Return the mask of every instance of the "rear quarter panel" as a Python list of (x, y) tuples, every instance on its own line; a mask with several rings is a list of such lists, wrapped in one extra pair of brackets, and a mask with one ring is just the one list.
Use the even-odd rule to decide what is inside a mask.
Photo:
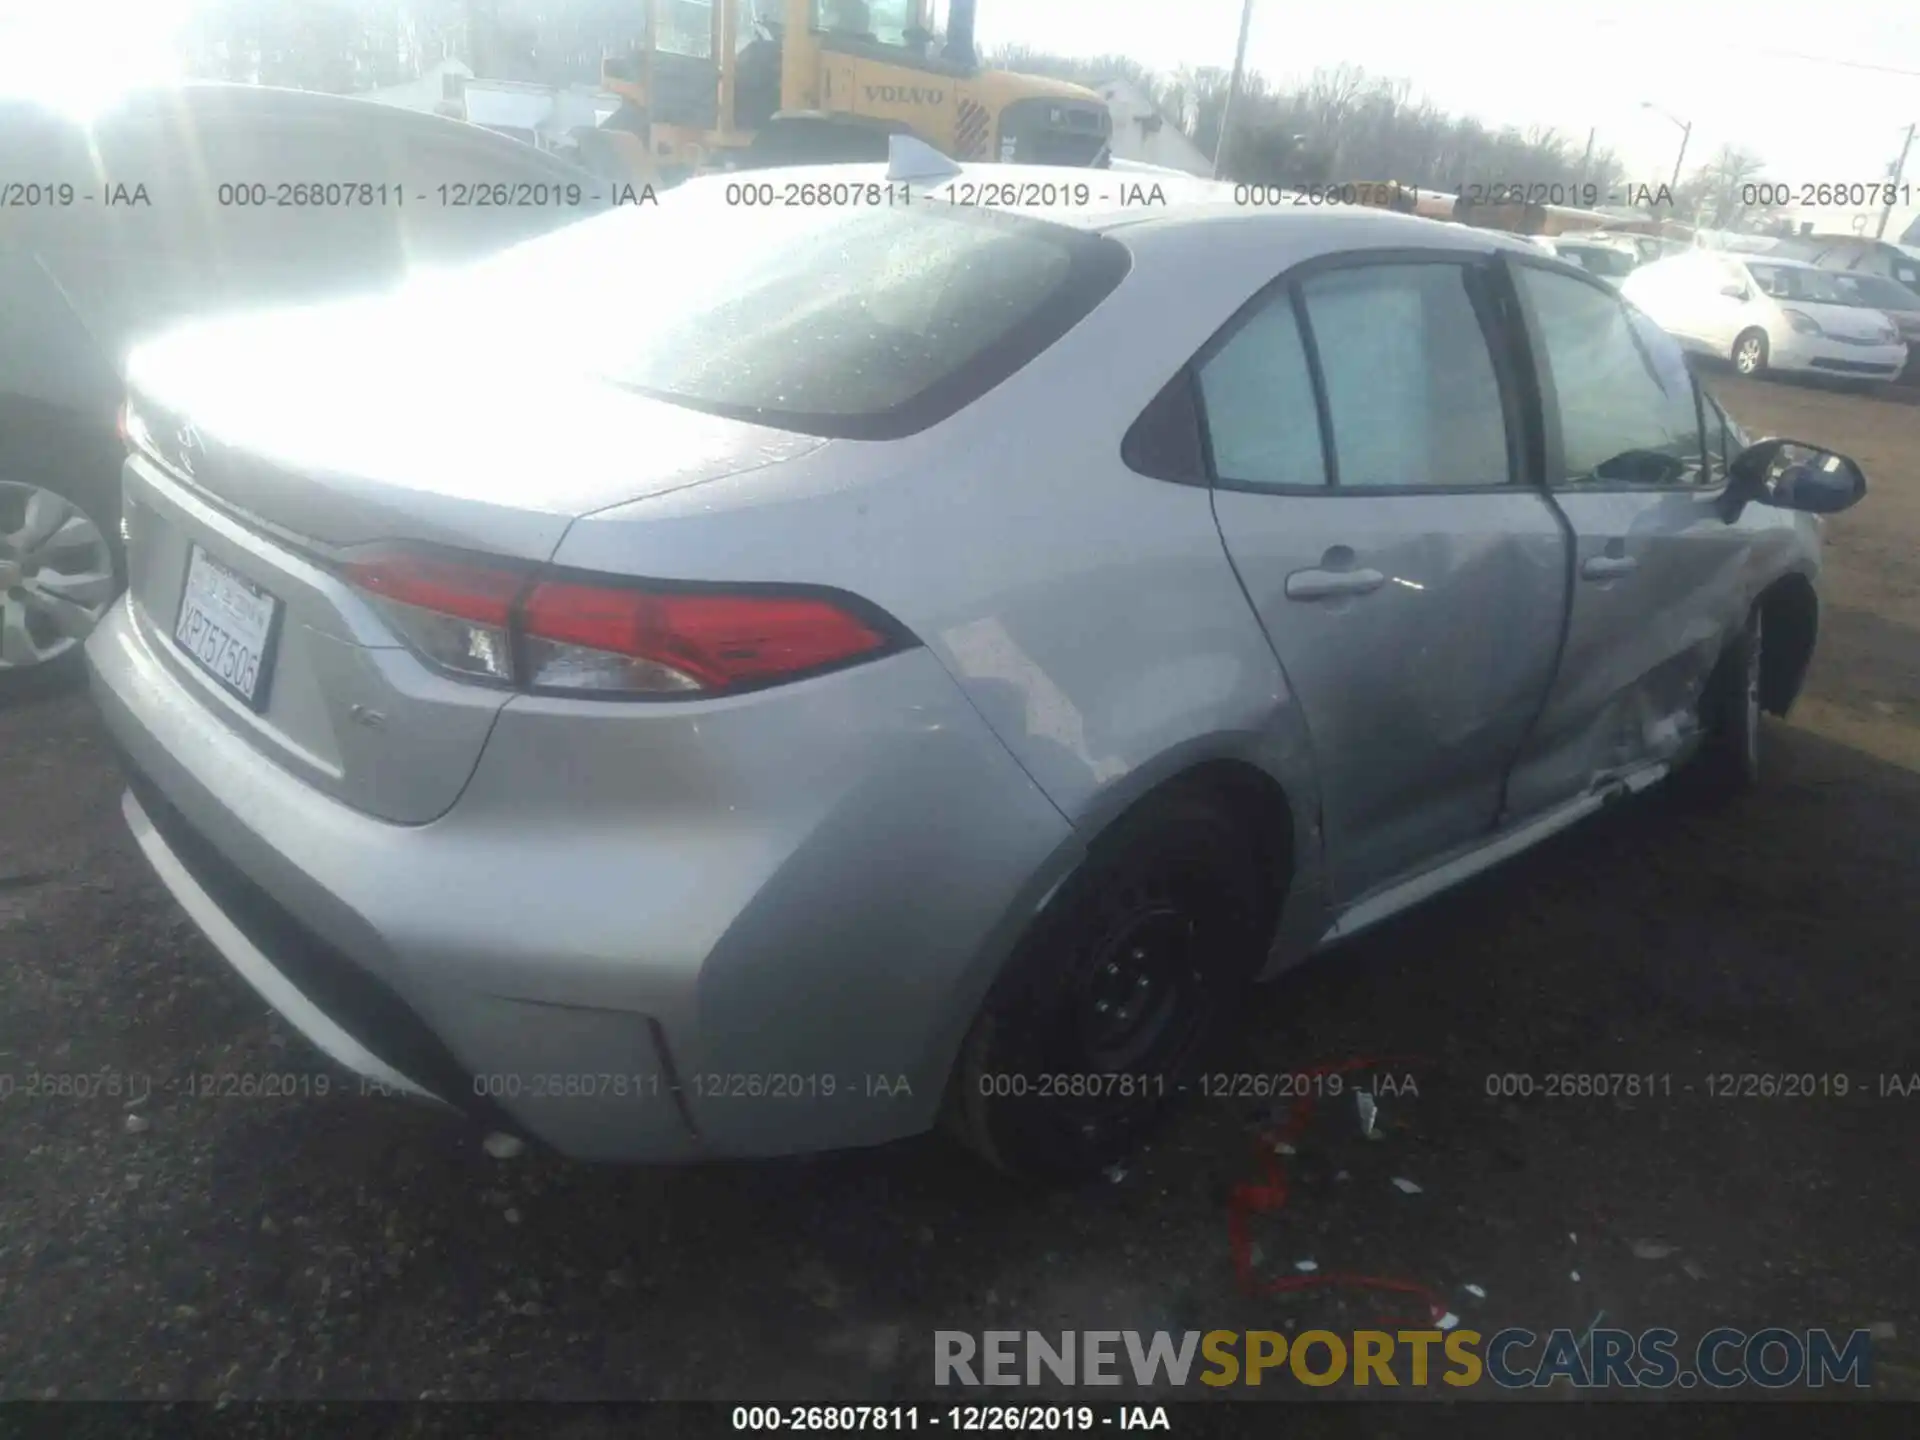
[[(1207, 489), (1146, 478), (1125, 467), (1118, 452), (1127, 427), (1186, 359), (1261, 285), (1307, 254), (1325, 227), (1283, 227), (1224, 223), (1202, 252), (1175, 226), (1120, 230), (1136, 261), (1120, 288), (1062, 341), (960, 414), (908, 440), (883, 444), (833, 442), (815, 454), (768, 470), (600, 512), (576, 522), (554, 556), (558, 563), (663, 577), (781, 580), (831, 584), (867, 597), (901, 620), (929, 647), (1028, 774), (1081, 835), (1092, 837), (1157, 785), (1204, 759), (1233, 758), (1256, 766), (1283, 784), (1296, 818), (1297, 877), (1284, 931), (1321, 931), (1316, 788), (1309, 745), (1286, 679), (1225, 557)], [(1339, 228), (1359, 243), (1407, 244), (1405, 226), (1358, 216)]]

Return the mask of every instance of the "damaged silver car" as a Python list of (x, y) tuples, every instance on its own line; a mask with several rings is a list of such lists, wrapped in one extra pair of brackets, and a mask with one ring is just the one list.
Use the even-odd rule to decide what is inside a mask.
[[(911, 205), (729, 208), (723, 179), (692, 181), (643, 213), (612, 213), (389, 298), (202, 324), (134, 355), (125, 489), (131, 589), (88, 644), (96, 697), (130, 764), (127, 820), (158, 873), (228, 961), (313, 1042), (376, 1085), (436, 1098), (576, 1156), (629, 1161), (760, 1155), (885, 1142), (948, 1120), (980, 1152), (1013, 1171), (1076, 1174), (1111, 1161), (1181, 1092), (1250, 984), (1498, 862), (1685, 764), (1711, 789), (1754, 784), (1767, 711), (1791, 705), (1815, 645), (1821, 516), (1856, 503), (1866, 482), (1851, 460), (1779, 439), (1747, 444), (1662, 334), (1598, 279), (1518, 240), (1362, 207), (1246, 213), (1170, 178), (1145, 206), (1100, 189), (1092, 205), (1024, 211), (982, 174), (851, 166), (788, 178), (913, 190)], [(490, 334), (548, 359), (537, 374), (490, 364)]]

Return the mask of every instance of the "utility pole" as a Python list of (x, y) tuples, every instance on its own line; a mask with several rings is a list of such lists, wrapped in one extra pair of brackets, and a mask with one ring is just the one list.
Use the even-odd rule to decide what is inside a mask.
[(1682, 135), (1673, 173), (1671, 188), (1675, 189), (1679, 186), (1684, 159), (1691, 131), (1691, 122), (1682, 122)]
[(1229, 89), (1222, 115), (1213, 168), (1213, 178), (1220, 179), (1222, 164), (1227, 152), (1236, 100), (1243, 83), (1244, 64), (1254, 0), (1243, 0), (1243, 9)]
[(1584, 185), (1587, 181), (1590, 173), (1590, 164), (1598, 128), (1593, 126), (1590, 131), (1585, 153), (1580, 168), (1580, 184)]
[(1882, 210), (1876, 231), (1876, 238), (1883, 238), (1892, 213), (1895, 194), (1903, 181), (1905, 164), (1915, 138), (1916, 124), (1910, 124), (1899, 157), (1892, 166), (1887, 200)]

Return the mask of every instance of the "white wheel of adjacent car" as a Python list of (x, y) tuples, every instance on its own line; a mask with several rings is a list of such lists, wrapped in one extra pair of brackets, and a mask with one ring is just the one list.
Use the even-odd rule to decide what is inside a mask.
[(0, 692), (22, 688), (32, 681), (71, 672), (79, 663), (81, 644), (116, 597), (119, 587), (113, 546), (103, 526), (72, 500), (47, 488), (0, 479)]
[(1732, 352), (1733, 365), (1740, 375), (1753, 377), (1765, 374), (1768, 367), (1769, 345), (1766, 333), (1758, 328), (1743, 332), (1736, 340)]

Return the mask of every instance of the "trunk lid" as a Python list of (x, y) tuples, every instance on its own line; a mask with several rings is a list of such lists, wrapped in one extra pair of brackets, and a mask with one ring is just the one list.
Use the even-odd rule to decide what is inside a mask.
[(532, 352), (511, 334), (426, 300), (401, 295), (227, 318), (183, 327), (134, 350), (127, 376), (163, 459), (213, 498), (293, 534), (336, 547), (403, 538), (545, 560), (572, 519), (582, 514), (791, 458), (820, 447), (821, 439), (722, 418), (641, 396), (596, 378), (569, 355)]
[[(127, 463), (124, 488), (131, 612), (148, 644), (211, 715), (317, 789), (357, 809), (398, 823), (424, 823), (446, 813), (471, 775), (497, 713), (514, 692), (439, 674), (406, 649), (374, 603), (344, 582), (330, 565), (338, 550), (381, 542), (426, 543), (536, 562), (547, 560), (576, 516), (779, 462), (819, 448), (824, 440), (714, 417), (619, 390), (554, 357), (523, 353), (506, 334), (483, 346), (473, 326), (424, 333), (361, 301), (196, 325), (141, 346), (129, 362), (139, 453)], [(228, 575), (274, 599), (276, 619), (258, 642), (262, 686), (250, 701), (208, 671), (177, 637), (197, 548), (226, 597)]]

